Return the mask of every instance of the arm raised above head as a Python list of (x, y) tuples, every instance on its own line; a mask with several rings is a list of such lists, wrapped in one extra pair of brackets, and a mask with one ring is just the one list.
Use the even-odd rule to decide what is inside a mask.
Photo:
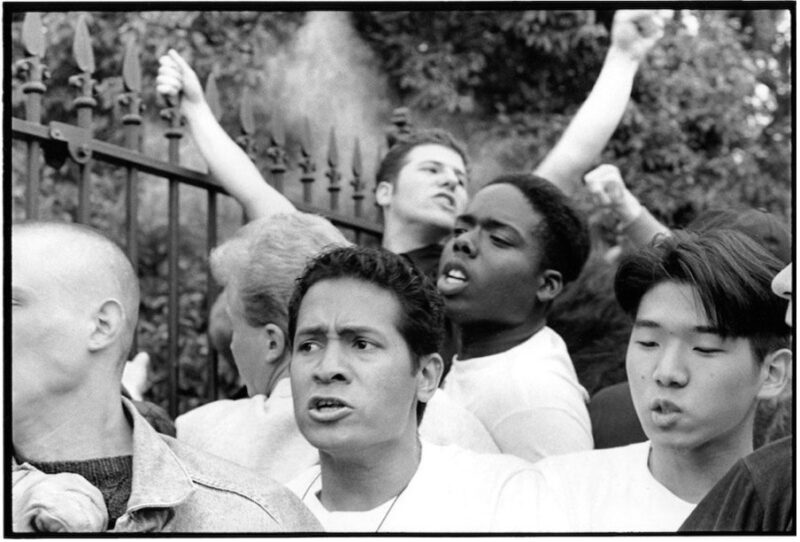
[(584, 180), (587, 190), (592, 194), (592, 198), (596, 206), (607, 210), (615, 216), (618, 222), (620, 232), (627, 237), (637, 246), (646, 245), (657, 235), (671, 235), (670, 230), (655, 218), (649, 212), (627, 188), (619, 170), (616, 166), (609, 164), (602, 164), (585, 175)]
[(289, 200), (266, 182), (254, 164), (241, 147), (232, 140), (216, 119), (204, 96), (198, 77), (192, 69), (176, 51), (172, 49), (159, 59), (160, 66), (156, 82), (158, 93), (170, 96), (176, 96), (182, 92), (181, 111), (187, 120), (190, 133), (207, 164), (211, 173), (230, 194), (242, 205), (249, 220), (266, 217), (278, 213), (295, 212), (295, 207)]
[(612, 29), (611, 44), (600, 73), (590, 93), (555, 146), (535, 169), (534, 173), (551, 181), (569, 196), (579, 188), (581, 176), (597, 158), (611, 137), (622, 117), (629, 99), (634, 77), (640, 63), (648, 51), (660, 38), (663, 33), (663, 21), (655, 10), (619, 10), (615, 15)]

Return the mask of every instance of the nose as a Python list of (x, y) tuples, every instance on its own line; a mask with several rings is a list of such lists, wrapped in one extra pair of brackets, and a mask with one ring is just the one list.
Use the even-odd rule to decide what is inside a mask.
[(330, 341), (321, 353), (320, 357), (314, 368), (313, 379), (319, 383), (344, 382), (349, 381), (346, 368), (340, 347), (337, 341)]
[(453, 251), (456, 253), (461, 253), (466, 256), (473, 257), (477, 255), (476, 245), (471, 238), (470, 232), (467, 231), (456, 235), (453, 240)]
[(458, 184), (459, 180), (457, 175), (454, 169), (449, 167), (442, 168), (441, 180), (441, 184), (450, 190), (454, 190)]
[(783, 268), (774, 278), (772, 282), (772, 289), (775, 294), (786, 299), (791, 299), (792, 289), (792, 281), (793, 267), (791, 263)]
[(660, 354), (653, 372), (653, 378), (658, 385), (665, 387), (684, 387), (688, 382), (688, 374), (682, 358), (683, 358), (680, 348), (676, 345), (674, 346), (667, 346)]

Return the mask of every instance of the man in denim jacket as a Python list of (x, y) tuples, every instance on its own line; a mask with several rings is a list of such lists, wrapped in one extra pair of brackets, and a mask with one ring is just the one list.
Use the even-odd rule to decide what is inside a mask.
[(320, 527), (308, 510), (288, 490), (269, 479), (156, 433), (128, 400), (120, 396), (120, 379), (135, 330), (139, 301), (136, 273), (122, 251), (104, 236), (87, 227), (71, 224), (32, 222), (14, 226), (12, 232), (12, 432), (14, 450), (12, 504), (13, 531), (230, 532), (317, 531)]

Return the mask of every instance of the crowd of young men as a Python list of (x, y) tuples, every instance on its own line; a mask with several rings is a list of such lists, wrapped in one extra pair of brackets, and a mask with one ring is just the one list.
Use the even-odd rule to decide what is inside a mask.
[(87, 227), (48, 223), (23, 223), (12, 228), (12, 416), (13, 459), (12, 518), (14, 531), (336, 532), (668, 532), (680, 529), (793, 530), (793, 492), (787, 495), (785, 471), (792, 468), (791, 446), (780, 442), (752, 453), (756, 403), (779, 396), (786, 386), (792, 359), (786, 300), (772, 294), (790, 295), (781, 262), (752, 237), (730, 226), (670, 233), (633, 199), (616, 171), (606, 166), (586, 175), (587, 187), (623, 218), (625, 229), (642, 246), (623, 255), (614, 282), (617, 301), (634, 322), (625, 362), (631, 396), (646, 442), (594, 451), (586, 390), (580, 385), (565, 342), (546, 323), (554, 301), (580, 274), (591, 249), (586, 223), (569, 198), (620, 119), (637, 65), (660, 32), (651, 14), (622, 11), (616, 16), (609, 55), (593, 90), (555, 148), (533, 174), (501, 175), (467, 200), (466, 154), (447, 133), (429, 131), (398, 142), (381, 164), (376, 194), (386, 225), (382, 250), (352, 247), (327, 220), (302, 213), (268, 184), (210, 114), (195, 74), (175, 51), (163, 58), (158, 80), (160, 93), (183, 92), (182, 111), (211, 171), (242, 204), (252, 221), (210, 254), (214, 277), (223, 285), (232, 354), (250, 397), (217, 401), (178, 418), (176, 439), (156, 433), (120, 393), (120, 380), (137, 317), (138, 285), (131, 265), (114, 243)]

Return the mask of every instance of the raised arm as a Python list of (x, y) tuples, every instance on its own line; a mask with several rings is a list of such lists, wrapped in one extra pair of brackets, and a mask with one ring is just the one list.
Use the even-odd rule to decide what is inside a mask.
[(649, 212), (627, 188), (617, 167), (610, 164), (602, 164), (588, 173), (584, 178), (585, 185), (592, 195), (595, 205), (612, 213), (618, 221), (619, 232), (626, 236), (634, 245), (639, 246), (647, 244), (657, 235), (670, 235), (670, 230), (662, 224)]
[(181, 111), (187, 119), (190, 134), (208, 165), (210, 172), (231, 195), (242, 205), (249, 220), (266, 217), (278, 213), (293, 212), (297, 210), (291, 202), (266, 182), (254, 164), (241, 147), (235, 143), (216, 120), (204, 96), (201, 85), (196, 74), (186, 62), (176, 51), (172, 49), (159, 59), (160, 65), (156, 82), (158, 92), (165, 95), (176, 96), (182, 92)]
[(622, 117), (629, 98), (635, 74), (640, 63), (648, 51), (663, 33), (663, 21), (654, 10), (620, 10), (615, 14), (611, 35), (611, 44), (600, 73), (591, 92), (576, 114), (555, 146), (533, 173), (552, 181), (569, 196), (579, 189), (581, 177), (598, 157), (612, 135)]

